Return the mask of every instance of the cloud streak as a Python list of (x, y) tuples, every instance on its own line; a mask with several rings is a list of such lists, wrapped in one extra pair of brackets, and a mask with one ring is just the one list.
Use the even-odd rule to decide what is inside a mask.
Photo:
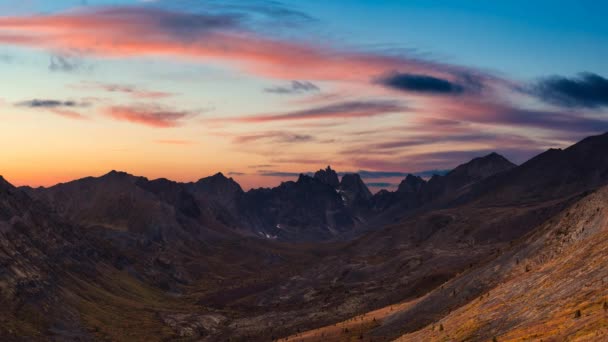
[(137, 99), (160, 99), (174, 96), (174, 93), (159, 91), (154, 91), (142, 89), (135, 86), (128, 85), (114, 84), (93, 83), (91, 84), (84, 84), (85, 87), (89, 87), (95, 89), (100, 89), (107, 92), (114, 93), (121, 93)]
[(226, 119), (220, 119), (220, 121), (227, 121), (249, 123), (259, 123), (281, 121), (292, 121), (318, 119), (338, 119), (361, 118), (400, 113), (407, 111), (409, 108), (397, 101), (376, 100), (372, 101), (354, 101), (337, 103), (279, 114), (265, 114)]
[(84, 120), (88, 119), (87, 117), (75, 111), (71, 110), (54, 108), (54, 109), (49, 110), (53, 113), (60, 116), (70, 119), (80, 120)]
[(310, 92), (316, 92), (321, 91), (319, 87), (312, 83), (307, 81), (299, 81), (293, 80), (289, 86), (280, 86), (268, 88), (265, 89), (265, 92), (269, 93), (282, 94), (289, 94), (287, 95), (300, 94)]
[(89, 105), (86, 103), (81, 103), (74, 101), (68, 100), (70, 101), (64, 101), (49, 99), (33, 99), (17, 103), (16, 105), (21, 107), (36, 108), (55, 108), (68, 107), (72, 108), (77, 107), (85, 107)]
[[(167, 55), (203, 62), (209, 61), (230, 62), (254, 74), (283, 79), (346, 80), (366, 82), (391, 70), (398, 70), (402, 73), (413, 74), (422, 74), (437, 78), (452, 79), (472, 71), (468, 68), (428, 61), (403, 55), (389, 55), (377, 53), (353, 52), (316, 45), (261, 37), (243, 28), (238, 15), (218, 14), (190, 14), (149, 7), (101, 7), (75, 11), (61, 14), (0, 18), (0, 44), (31, 47), (54, 51), (74, 51), (80, 54), (104, 57), (131, 57)], [(487, 83), (501, 80), (489, 75), (484, 75)]]
[(175, 111), (153, 106), (113, 106), (104, 109), (105, 115), (112, 119), (158, 128), (169, 128), (178, 126), (182, 124), (184, 119), (186, 119), (194, 115), (193, 113), (182, 111)]
[(605, 120), (587, 116), (582, 113), (571, 110), (552, 110), (520, 108), (507, 103), (503, 103), (471, 100), (471, 101), (446, 102), (442, 104), (435, 104), (433, 111), (442, 115), (446, 118), (453, 120), (498, 126), (501, 125), (505, 126), (537, 128), (565, 132), (577, 132), (586, 134), (590, 134), (607, 131), (608, 129), (608, 120)]
[(240, 135), (234, 138), (232, 142), (239, 144), (246, 144), (251, 143), (257, 141), (263, 140), (267, 142), (282, 143), (289, 143), (308, 142), (314, 140), (313, 136), (306, 134), (297, 134), (288, 132), (276, 131), (269, 132), (265, 132), (256, 134), (246, 135)]

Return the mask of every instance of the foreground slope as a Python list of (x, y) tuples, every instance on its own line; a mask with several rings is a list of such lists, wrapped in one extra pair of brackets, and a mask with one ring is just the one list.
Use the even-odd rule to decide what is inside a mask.
[(573, 205), (545, 224), (505, 255), (486, 267), (493, 269), (499, 282), (495, 287), (471, 299), (470, 303), (456, 310), (440, 320), (416, 332), (403, 335), (401, 341), (427, 341), (451, 339), (460, 340), (488, 340), (495, 338), (500, 341), (530, 340), (560, 341), (567, 340), (596, 341), (608, 339), (608, 246), (608, 187), (604, 187)]
[[(584, 195), (532, 232), (511, 244), (490, 260), (475, 268), (467, 270), (421, 297), (397, 303), (321, 328), (295, 334), (287, 339), (295, 341), (345, 341), (353, 339), (380, 341), (394, 340), (402, 331), (399, 341), (518, 341), (562, 341), (566, 340), (597, 341), (608, 339), (608, 270), (605, 266), (608, 261), (608, 187), (604, 187), (596, 192)], [(419, 325), (411, 323), (426, 319), (429, 324)]]

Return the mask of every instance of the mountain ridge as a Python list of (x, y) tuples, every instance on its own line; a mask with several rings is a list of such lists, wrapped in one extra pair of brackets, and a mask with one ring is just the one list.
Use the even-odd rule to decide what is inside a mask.
[[(586, 139), (566, 149), (548, 151), (517, 167), (494, 153), (462, 164), (452, 172), (427, 181), (407, 174), (399, 191), (370, 194), (360, 176), (349, 175), (336, 186), (330, 167), (318, 176), (304, 175), (275, 187), (243, 191), (236, 182), (219, 173), (188, 184), (162, 179), (151, 180), (116, 171), (97, 177), (89, 177), (46, 189), (14, 188), (0, 192), (0, 301), (6, 304), (0, 315), (23, 332), (33, 326), (44, 335), (28, 334), (35, 341), (41, 336), (68, 336), (74, 334), (92, 339), (128, 340), (121, 332), (130, 325), (134, 336), (154, 340), (180, 338), (254, 341), (272, 340), (319, 327), (339, 325), (350, 330), (338, 330), (336, 339), (356, 338), (422, 340), (457, 336), (473, 340), (536, 333), (539, 325), (553, 323), (535, 318), (526, 326), (508, 325), (501, 331), (474, 311), (481, 304), (487, 313), (521, 313), (523, 302), (515, 300), (511, 305), (496, 309), (486, 297), (513, 298), (519, 288), (548, 287), (559, 293), (558, 285), (538, 282), (547, 266), (562, 276), (576, 271), (546, 260), (568, 260), (569, 254), (578, 259), (571, 265), (582, 265), (586, 243), (598, 262), (585, 266), (601, 275), (596, 266), (601, 264), (606, 223), (602, 220), (608, 183), (607, 135)], [(47, 293), (62, 303), (59, 313), (43, 323), (18, 319), (19, 296), (28, 296), (12, 269), (21, 262), (32, 270), (27, 278), (34, 294)], [(575, 307), (592, 315), (571, 326), (589, 329), (585, 322), (596, 324), (597, 303), (587, 307), (578, 300), (590, 300), (575, 293), (576, 302), (554, 297), (562, 306)], [(574, 289), (595, 277), (584, 274), (578, 277), (566, 277)], [(41, 314), (49, 302), (42, 298), (28, 309)], [(0, 325), (0, 336), (10, 341), (15, 335)], [(376, 320), (362, 318), (365, 312), (383, 312)], [(544, 312), (547, 303), (540, 299), (533, 312)], [(308, 340), (324, 340), (312, 329)], [(569, 328), (561, 333), (565, 339), (575, 333)], [(600, 288), (591, 287), (594, 296), (604, 295)], [(45, 281), (56, 286), (57, 291), (46, 290)], [(65, 319), (63, 332), (52, 332)], [(480, 325), (462, 325), (471, 318)]]

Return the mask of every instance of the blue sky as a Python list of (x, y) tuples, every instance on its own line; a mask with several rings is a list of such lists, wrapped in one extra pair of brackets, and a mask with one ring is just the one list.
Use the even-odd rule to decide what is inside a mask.
[[(608, 3), (599, 1), (295, 1), (291, 0), (219, 1), (0, 0), (0, 71), (8, 81), (0, 97), (0, 111), (3, 116), (1, 144), (8, 144), (24, 134), (36, 137), (12, 151), (4, 150), (0, 158), (8, 161), (1, 171), (18, 183), (38, 185), (119, 169), (147, 176), (191, 180), (219, 171), (232, 172), (246, 187), (271, 185), (286, 179), (275, 175), (311, 171), (332, 163), (340, 172), (361, 170), (407, 172), (452, 168), (469, 158), (496, 151), (519, 163), (547, 148), (565, 146), (585, 136), (608, 130), (606, 85), (608, 46)], [(396, 184), (399, 179), (381, 179), (374, 182)]]

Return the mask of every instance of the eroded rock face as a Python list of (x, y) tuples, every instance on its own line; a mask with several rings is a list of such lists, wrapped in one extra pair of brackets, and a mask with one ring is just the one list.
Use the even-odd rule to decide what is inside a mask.
[(344, 195), (347, 201), (347, 205), (351, 206), (358, 205), (367, 205), (372, 196), (370, 191), (362, 180), (359, 174), (345, 174), (342, 178), (340, 184), (339, 189)]

